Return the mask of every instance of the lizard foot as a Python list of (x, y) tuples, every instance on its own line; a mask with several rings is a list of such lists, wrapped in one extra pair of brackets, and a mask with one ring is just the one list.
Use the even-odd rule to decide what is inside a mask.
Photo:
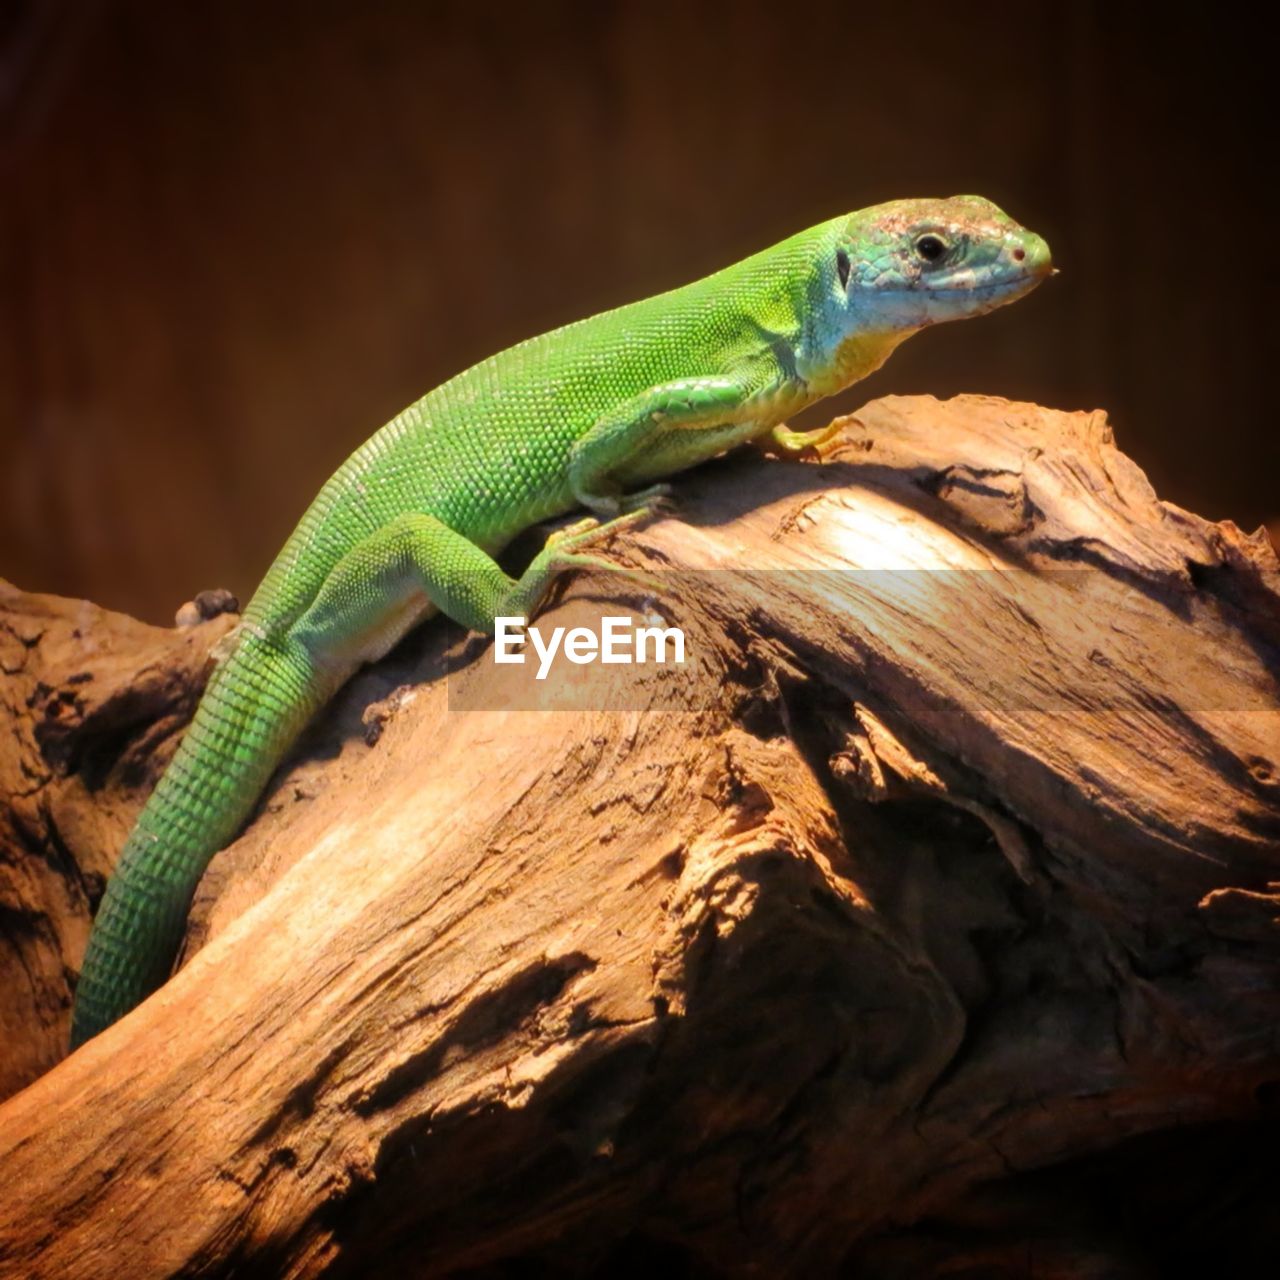
[(622, 516), (639, 513), (650, 515), (670, 511), (674, 506), (672, 485), (659, 483), (630, 494), (577, 494), (578, 500), (604, 522), (611, 523)]
[(616, 534), (644, 523), (658, 513), (662, 507), (660, 498), (603, 522), (594, 517), (587, 517), (549, 534), (542, 554), (548, 567), (558, 573), (568, 570), (598, 570), (624, 577), (652, 592), (658, 589), (658, 580), (651, 574), (619, 565), (603, 557), (584, 553), (583, 549), (610, 539)]
[(762, 452), (776, 456), (787, 457), (812, 451), (821, 459), (822, 447), (842, 435), (842, 423), (834, 421), (824, 427), (805, 432), (793, 431), (784, 424), (776, 425), (765, 438), (757, 443)]

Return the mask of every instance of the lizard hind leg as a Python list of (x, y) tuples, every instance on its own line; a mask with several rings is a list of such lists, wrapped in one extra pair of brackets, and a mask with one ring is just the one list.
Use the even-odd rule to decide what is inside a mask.
[(348, 551), (330, 572), (311, 605), (290, 629), (290, 638), (302, 645), (318, 666), (332, 672), (339, 681), (362, 663), (375, 660), (414, 624), (434, 608), (465, 628), (492, 635), (496, 616), (532, 617), (544, 600), (556, 575), (569, 569), (602, 569), (632, 577), (641, 576), (585, 552), (589, 547), (651, 517), (656, 511), (652, 503), (603, 523), (591, 517), (553, 533), (519, 579), (510, 577), (487, 552), (434, 516), (419, 512), (401, 514)]

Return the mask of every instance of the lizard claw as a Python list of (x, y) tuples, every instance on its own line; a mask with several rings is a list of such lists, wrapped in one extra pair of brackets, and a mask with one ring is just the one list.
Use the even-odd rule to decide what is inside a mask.
[(581, 519), (561, 528), (552, 531), (547, 537), (544, 546), (548, 548), (560, 546), (567, 542), (587, 539), (598, 530), (605, 527), (601, 520), (593, 515)]
[(795, 431), (782, 424), (775, 426), (764, 439), (756, 442), (760, 451), (779, 457), (789, 457), (812, 451), (821, 461), (823, 447), (842, 435), (843, 423), (837, 419), (826, 426), (812, 431)]
[(674, 508), (673, 489), (670, 484), (658, 483), (624, 497), (620, 501), (621, 514), (643, 511), (651, 514), (668, 511)]

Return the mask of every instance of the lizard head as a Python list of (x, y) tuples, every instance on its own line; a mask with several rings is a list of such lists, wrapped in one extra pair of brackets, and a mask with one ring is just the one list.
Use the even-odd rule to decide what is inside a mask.
[(1022, 227), (991, 202), (973, 195), (942, 199), (899, 200), (852, 214), (838, 239), (830, 284), (851, 320), (860, 328), (903, 334), (937, 323), (982, 314), (1023, 296), (1053, 273), (1050, 251), (1044, 239)]

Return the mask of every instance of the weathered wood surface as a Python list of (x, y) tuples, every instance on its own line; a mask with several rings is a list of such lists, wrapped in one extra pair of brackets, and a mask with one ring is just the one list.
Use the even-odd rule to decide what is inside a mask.
[[(1237, 1172), (1280, 1082), (1280, 597), (1271, 545), (1159, 502), (1100, 416), (971, 398), (878, 400), (851, 419), (825, 464), (734, 459), (682, 479), (680, 513), (614, 545), (665, 584), (644, 607), (686, 628), (691, 659), (681, 671), (635, 668), (606, 691), (583, 676), (547, 690), (437, 627), (357, 678), (300, 746), (247, 833), (213, 864), (197, 899), (184, 968), (137, 1012), (0, 1106), (0, 1274), (69, 1277), (115, 1274), (445, 1275), (517, 1258), (615, 1270), (634, 1255), (735, 1274), (927, 1276), (975, 1259), (993, 1274), (1023, 1274), (1031, 1238), (1044, 1276), (1150, 1275), (1093, 1217), (1065, 1204), (1054, 1170), (1116, 1156), (1134, 1188), (1177, 1166), (1177, 1152), (1141, 1146), (1198, 1123), (1192, 1182), (1216, 1152)], [(57, 1058), (92, 895), (189, 708), (201, 656), (228, 622), (165, 633), (80, 604), (12, 593), (0, 597), (6, 747), (0, 748), (3, 1083), (11, 1093)], [(638, 587), (576, 578), (543, 623), (586, 623), (638, 600)], [(1250, 1187), (1216, 1220), (1246, 1244), (1264, 1240)], [(1171, 1226), (1164, 1248), (1215, 1247), (1212, 1226), (1181, 1245)]]

